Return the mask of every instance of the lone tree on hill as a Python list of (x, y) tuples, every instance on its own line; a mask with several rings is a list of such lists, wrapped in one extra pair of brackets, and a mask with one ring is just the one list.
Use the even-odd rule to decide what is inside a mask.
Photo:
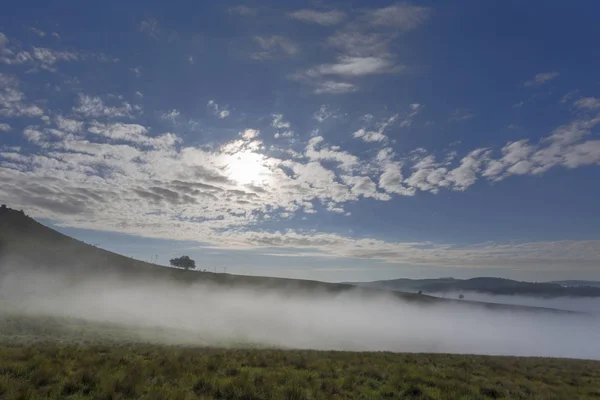
[(193, 269), (197, 268), (196, 267), (194, 259), (193, 261), (189, 256), (182, 256), (178, 258), (174, 258), (170, 260), (170, 264), (175, 267), (182, 268), (186, 270)]

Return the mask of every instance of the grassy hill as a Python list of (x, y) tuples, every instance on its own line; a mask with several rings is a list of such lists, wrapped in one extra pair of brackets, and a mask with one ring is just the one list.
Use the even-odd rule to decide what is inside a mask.
[(228, 346), (206, 348), (177, 345), (157, 345), (153, 340), (160, 332), (147, 332), (143, 335), (114, 326), (70, 319), (13, 317), (0, 319), (0, 398), (7, 400), (26, 399), (236, 399), (245, 400), (292, 399), (296, 400), (363, 399), (460, 399), (464, 400), (487, 399), (600, 399), (600, 362), (579, 360), (438, 354), (397, 354), (385, 352), (369, 353), (320, 351)]

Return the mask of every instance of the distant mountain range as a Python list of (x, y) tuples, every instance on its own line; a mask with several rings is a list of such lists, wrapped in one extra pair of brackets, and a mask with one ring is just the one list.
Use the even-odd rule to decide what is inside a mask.
[(465, 279), (444, 278), (436, 279), (404, 279), (384, 280), (369, 282), (347, 282), (357, 286), (397, 291), (414, 292), (421, 292), (425, 294), (435, 294), (465, 292), (474, 292), (498, 295), (521, 295), (545, 297), (600, 297), (600, 282), (595, 281), (573, 280), (537, 283), (531, 282), (524, 282), (501, 278), (487, 277), (477, 277), (479, 278)]

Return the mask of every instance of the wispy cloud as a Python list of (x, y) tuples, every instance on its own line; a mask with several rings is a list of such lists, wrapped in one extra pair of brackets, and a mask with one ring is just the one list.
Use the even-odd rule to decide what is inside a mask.
[(555, 71), (550, 72), (540, 73), (539, 73), (535, 75), (535, 77), (531, 80), (525, 82), (523, 86), (540, 86), (548, 82), (557, 78), (560, 74)]
[(432, 13), (432, 9), (425, 7), (417, 6), (408, 4), (398, 4), (378, 9), (365, 11), (365, 17), (369, 24), (379, 27), (390, 27), (406, 31), (414, 29), (421, 25), (429, 19)]
[(227, 10), (231, 13), (232, 13), (247, 17), (250, 16), (256, 16), (258, 12), (258, 8), (253, 8), (242, 5), (237, 5), (239, 6), (232, 7)]
[(207, 104), (207, 106), (211, 113), (215, 116), (220, 119), (224, 119), (228, 117), (229, 117), (230, 113), (229, 107), (225, 106), (221, 106), (218, 104), (213, 100), (209, 100)]
[(106, 105), (100, 97), (87, 95), (83, 94), (79, 94), (78, 99), (78, 105), (73, 108), (73, 112), (86, 117), (96, 118), (101, 117), (115, 118), (124, 117), (132, 118), (137, 113), (141, 112), (141, 107), (137, 105), (132, 105), (129, 103), (124, 101), (119, 105), (112, 106)]
[(339, 24), (345, 20), (347, 16), (344, 12), (339, 11), (335, 10), (325, 11), (320, 11), (308, 9), (304, 9), (302, 10), (295, 11), (287, 14), (288, 17), (304, 22), (317, 24), (325, 26), (330, 26)]
[(258, 60), (263, 60), (282, 57), (289, 57), (297, 55), (299, 51), (299, 49), (297, 45), (289, 39), (283, 36), (277, 35), (273, 35), (269, 36), (255, 36), (253, 39), (255, 43), (259, 46), (261, 50), (256, 52), (252, 53), (251, 57)]

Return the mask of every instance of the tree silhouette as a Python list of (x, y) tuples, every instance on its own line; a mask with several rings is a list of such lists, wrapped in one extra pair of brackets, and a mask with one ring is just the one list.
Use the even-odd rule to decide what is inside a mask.
[(174, 258), (170, 260), (170, 264), (175, 267), (182, 268), (186, 270), (192, 269), (196, 269), (195, 261), (190, 258), (190, 257), (186, 255), (178, 258)]
[(461, 300), (464, 299), (464, 295), (462, 294), (461, 294), (457, 297)]

